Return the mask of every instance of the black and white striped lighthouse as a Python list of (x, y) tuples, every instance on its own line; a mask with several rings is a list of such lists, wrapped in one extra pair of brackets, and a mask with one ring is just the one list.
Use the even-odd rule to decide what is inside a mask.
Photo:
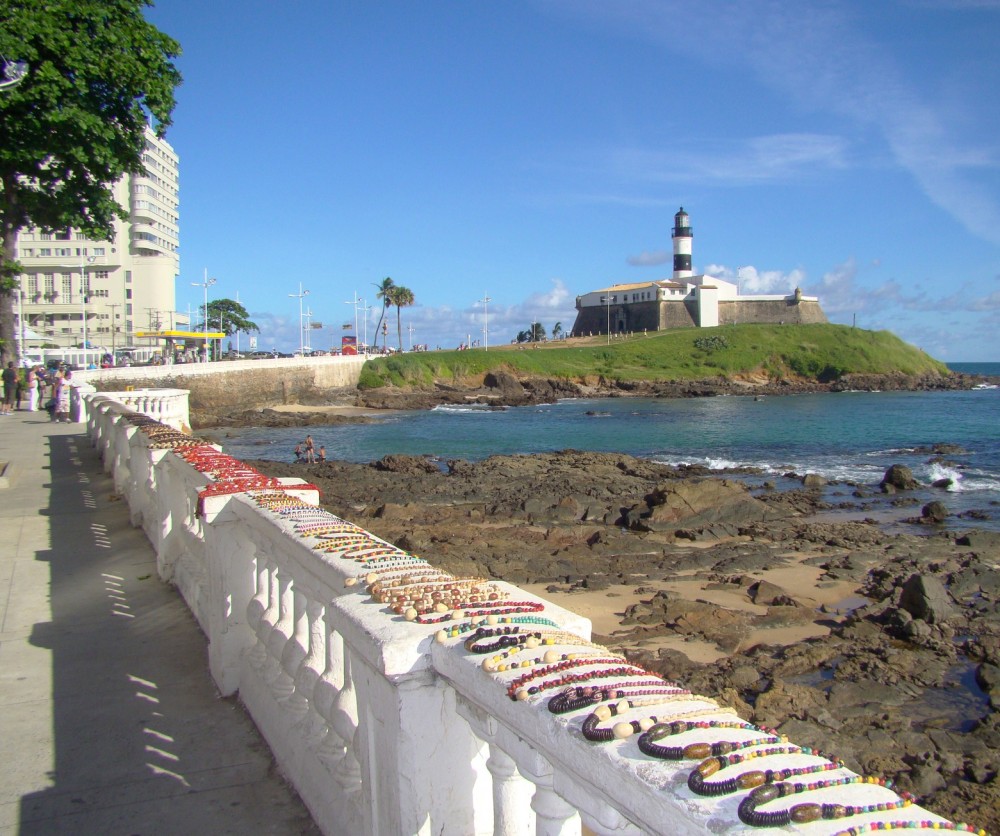
[(693, 275), (692, 266), (692, 243), (693, 231), (690, 225), (688, 215), (681, 206), (679, 210), (675, 215), (672, 234), (673, 244), (673, 276), (675, 280), (688, 278)]

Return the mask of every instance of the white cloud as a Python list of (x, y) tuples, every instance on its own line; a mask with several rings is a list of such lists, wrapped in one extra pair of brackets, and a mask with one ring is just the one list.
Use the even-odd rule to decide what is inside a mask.
[(797, 179), (820, 170), (845, 167), (846, 142), (837, 136), (799, 133), (762, 136), (739, 140), (700, 141), (696, 148), (655, 150), (638, 148), (618, 149), (611, 153), (609, 163), (615, 174), (631, 179), (648, 182), (662, 182), (746, 184)]
[[(565, 0), (549, 4), (570, 16), (582, 18), (606, 31), (616, 28), (642, 40), (651, 40), (694, 61), (727, 62), (756, 73), (763, 83), (786, 94), (802, 108), (844, 116), (857, 125), (880, 133), (899, 166), (906, 169), (929, 199), (974, 234), (993, 243), (1000, 243), (1000, 201), (984, 182), (983, 173), (995, 170), (998, 153), (995, 139), (982, 148), (956, 129), (922, 88), (905, 78), (901, 66), (857, 23), (851, 8), (840, 2), (803, 2), (791, 4), (777, 0), (754, 0), (737, 4), (715, 0), (692, 3), (680, 0), (638, 0), (613, 4), (597, 0)], [(742, 182), (781, 177), (817, 166), (843, 165), (843, 145), (837, 138), (807, 135), (779, 136), (748, 141), (741, 153), (732, 153), (732, 147), (695, 153), (651, 152), (628, 149), (618, 154), (617, 165), (639, 176), (645, 168), (651, 181), (666, 181), (684, 177)], [(998, 2), (964, 0), (948, 3), (948, 9), (997, 9)], [(993, 95), (988, 84), (980, 93), (985, 101)], [(984, 83), (969, 77), (970, 90)], [(975, 123), (976, 113), (962, 114)], [(677, 35), (682, 22), (683, 38)]]
[(662, 265), (671, 261), (672, 257), (672, 253), (664, 250), (657, 250), (655, 251), (645, 251), (637, 255), (627, 257), (626, 261), (631, 266), (638, 266), (642, 267)]

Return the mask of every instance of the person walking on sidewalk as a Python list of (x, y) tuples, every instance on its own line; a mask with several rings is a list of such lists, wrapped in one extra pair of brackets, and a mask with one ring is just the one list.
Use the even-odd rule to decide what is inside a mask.
[(3, 395), (3, 402), (0, 408), (0, 414), (5, 415), (12, 414), (15, 397), (18, 385), (18, 375), (13, 361), (9, 361), (2, 373)]

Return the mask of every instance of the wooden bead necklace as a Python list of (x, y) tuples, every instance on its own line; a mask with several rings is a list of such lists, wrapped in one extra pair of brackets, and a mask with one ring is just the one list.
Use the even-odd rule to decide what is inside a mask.
[(806, 783), (778, 782), (755, 787), (741, 802), (738, 808), (738, 816), (743, 823), (757, 827), (780, 827), (792, 822), (805, 823), (822, 819), (837, 819), (870, 812), (896, 809), (912, 804), (912, 796), (904, 793), (895, 801), (859, 806), (845, 805), (837, 803), (806, 803), (795, 805), (785, 810), (770, 812), (759, 812), (757, 807), (775, 799), (813, 791), (825, 788), (843, 786), (858, 783), (877, 785), (892, 788), (891, 780), (855, 775), (829, 779)]
[[(654, 679), (644, 682), (624, 683), (602, 686), (576, 686), (552, 697), (548, 704), (548, 710), (555, 714), (563, 714), (611, 700), (618, 700), (636, 698), (653, 698), (660, 693), (669, 695), (676, 694), (678, 685), (661, 679)], [(716, 706), (715, 700), (703, 697), (699, 698)], [(642, 702), (643, 705), (655, 704), (655, 702)], [(646, 689), (647, 688), (655, 690), (625, 690), (628, 689)]]
[(533, 624), (559, 627), (557, 623), (550, 619), (537, 616), (503, 616), (491, 615), (489, 616), (478, 616), (460, 624), (450, 625), (437, 631), (434, 639), (439, 643), (443, 643), (451, 638), (458, 638), (470, 630), (478, 629), (483, 624), (495, 625), (500, 624)]
[[(704, 796), (726, 795), (742, 789), (752, 789), (761, 785), (774, 783), (796, 776), (834, 770), (843, 767), (842, 761), (827, 756), (807, 747), (789, 746), (750, 752), (745, 754), (738, 753), (710, 758), (704, 761), (690, 773), (687, 783), (692, 792)], [(732, 778), (717, 782), (709, 783), (705, 779), (726, 767), (759, 758), (771, 757), (785, 754), (796, 754), (826, 758), (824, 763), (800, 767), (790, 767), (779, 770), (751, 770)]]
[(481, 605), (475, 610), (456, 610), (449, 614), (435, 615), (417, 615), (413, 620), (421, 624), (435, 624), (450, 620), (459, 620), (480, 615), (505, 615), (530, 612), (540, 612), (544, 610), (544, 605), (536, 602), (498, 602), (502, 605), (498, 608), (491, 608)]
[[(571, 633), (563, 631), (537, 631), (533, 633), (519, 634), (519, 628), (506, 628), (502, 631), (488, 630), (478, 631), (464, 641), (465, 650), (478, 654), (485, 654), (503, 651), (500, 655), (505, 658), (527, 649), (534, 649), (541, 646), (568, 645), (589, 646), (606, 653), (611, 653), (607, 648), (597, 645)], [(495, 637), (495, 641), (483, 643), (481, 639)]]
[[(562, 668), (558, 666), (574, 667), (578, 665), (595, 664), (616, 661), (624, 661), (624, 657), (618, 656), (600, 656), (610, 652), (605, 648), (593, 646), (592, 650), (593, 656), (575, 652), (565, 653), (559, 653), (554, 650), (549, 650), (541, 656), (513, 661), (509, 663), (503, 661), (509, 654), (498, 654), (484, 659), (481, 665), (482, 669), (488, 673), (502, 673), (513, 670), (532, 668), (542, 664), (552, 666), (543, 675), (556, 672)], [(511, 653), (512, 656), (523, 651), (520, 647)]]
[[(652, 757), (673, 760), (683, 757), (677, 752), (684, 751), (683, 758), (702, 760), (709, 757), (728, 754), (738, 748), (756, 744), (771, 744), (785, 741), (774, 730), (762, 728), (756, 725), (742, 720), (737, 720), (660, 721), (645, 728), (638, 741), (639, 750)], [(664, 738), (697, 729), (736, 729), (764, 734), (766, 739), (759, 739), (750, 742), (734, 741), (700, 742), (679, 747), (667, 747), (657, 743)], [(695, 747), (701, 747), (707, 750), (702, 754), (688, 754), (695, 751)]]
[(525, 688), (521, 687), (513, 691), (508, 688), (508, 695), (513, 700), (523, 701), (546, 690), (599, 678), (608, 678), (622, 676), (632, 676), (639, 677), (649, 675), (649, 671), (630, 665), (618, 666), (620, 667), (599, 669), (581, 674), (563, 673), (560, 677)]

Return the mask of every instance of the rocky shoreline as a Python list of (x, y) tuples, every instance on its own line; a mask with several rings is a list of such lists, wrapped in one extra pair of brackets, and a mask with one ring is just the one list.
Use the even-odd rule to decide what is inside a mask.
[[(252, 464), (270, 475), (298, 475), (319, 485), (327, 509), (457, 574), (487, 576), (534, 588), (560, 604), (595, 617), (595, 638), (638, 663), (736, 707), (744, 717), (840, 757), (856, 772), (889, 777), (935, 812), (1000, 833), (1000, 532), (956, 527), (934, 510), (932, 489), (907, 483), (905, 472), (887, 473), (886, 486), (827, 484), (817, 477), (790, 474), (775, 482), (746, 470), (718, 476), (698, 467), (676, 468), (618, 454), (565, 451), (548, 454), (492, 457), (478, 463), (392, 455), (366, 465), (336, 461), (308, 466), (255, 460)], [(993, 505), (972, 515), (992, 521), (1000, 511)], [(905, 519), (904, 531), (886, 529), (885, 521)]]
[(364, 390), (345, 388), (314, 393), (314, 400), (294, 407), (276, 406), (267, 408), (224, 410), (192, 407), (192, 427), (196, 430), (225, 427), (269, 427), (310, 426), (371, 420), (359, 411), (421, 410), (443, 405), (484, 404), (498, 409), (550, 403), (563, 398), (614, 398), (631, 397), (684, 398), (726, 396), (776, 396), (807, 393), (854, 391), (918, 391), (970, 389), (986, 380), (980, 376), (955, 373), (947, 376), (869, 375), (848, 375), (831, 382), (802, 379), (769, 380), (762, 377), (719, 378), (694, 381), (621, 381), (597, 376), (586, 382), (547, 378), (516, 376), (508, 372), (489, 372), (479, 378), (461, 383), (437, 382), (429, 388), (386, 387)]

